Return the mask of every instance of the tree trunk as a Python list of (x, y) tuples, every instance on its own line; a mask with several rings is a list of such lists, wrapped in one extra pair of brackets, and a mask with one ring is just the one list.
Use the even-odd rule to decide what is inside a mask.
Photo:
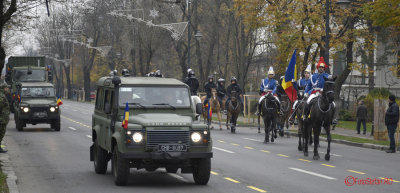
[(367, 21), (367, 25), (369, 29), (369, 35), (370, 39), (365, 42), (367, 42), (368, 54), (368, 63), (367, 61), (368, 69), (368, 90), (370, 91), (374, 89), (374, 65), (374, 54), (375, 49), (373, 45), (374, 43), (374, 30), (372, 25), (372, 21)]
[(86, 102), (90, 102), (90, 97), (91, 87), (91, 83), (90, 76), (91, 74), (89, 69), (89, 71), (85, 70), (86, 71), (83, 71), (84, 84), (85, 100)]
[[(336, 79), (335, 94), (335, 100), (339, 100), (340, 98), (340, 93), (342, 86), (350, 73), (351, 73), (351, 66), (353, 62), (353, 46), (354, 42), (353, 38), (353, 34), (354, 33), (350, 32), (349, 37), (351, 39), (350, 41), (346, 43), (346, 61), (347, 59), (346, 67), (343, 71), (341, 75)], [(349, 29), (350, 30), (352, 30), (354, 27), (354, 22), (352, 17), (350, 20)]]

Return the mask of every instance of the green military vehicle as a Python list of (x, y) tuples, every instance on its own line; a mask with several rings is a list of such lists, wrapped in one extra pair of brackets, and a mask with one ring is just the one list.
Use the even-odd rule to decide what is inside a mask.
[(18, 131), (22, 131), (26, 124), (31, 124), (35, 125), (41, 123), (46, 123), (51, 124), (51, 128), (52, 128), (56, 131), (60, 131), (60, 110), (57, 104), (54, 88), (52, 84), (44, 82), (23, 82), (16, 85), (17, 89), (17, 99), (14, 103), (14, 116), (16, 127)]
[[(167, 172), (176, 173), (180, 167), (182, 173), (192, 173), (196, 184), (204, 185), (208, 183), (210, 175), (212, 152), (212, 141), (208, 127), (200, 122), (196, 121), (196, 113), (201, 114), (201, 104), (197, 104), (194, 109), (189, 90), (187, 85), (175, 79), (151, 77), (102, 77), (97, 84), (97, 93), (94, 113), (92, 117), (92, 136), (93, 144), (90, 148), (90, 160), (94, 162), (95, 173), (106, 174), (108, 162), (111, 158), (112, 172), (116, 185), (127, 185), (130, 168), (144, 169), (148, 171), (154, 171), (158, 168), (165, 168)], [(123, 125), (125, 119), (129, 125)], [(130, 116), (125, 116), (127, 110)]]
[[(16, 85), (23, 82), (43, 82), (52, 81), (52, 74), (48, 69), (45, 64), (45, 57), (43, 56), (34, 57), (26, 56), (13, 56), (9, 57), (7, 65), (6, 81), (11, 87), (10, 91), (13, 96), (14, 100), (9, 101), (10, 106), (14, 106), (15, 101), (16, 97), (17, 89)], [(14, 108), (11, 108), (11, 112), (14, 112)]]

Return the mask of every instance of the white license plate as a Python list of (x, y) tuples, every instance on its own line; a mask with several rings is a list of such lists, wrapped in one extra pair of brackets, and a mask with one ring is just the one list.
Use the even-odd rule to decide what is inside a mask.
[(187, 150), (187, 149), (186, 145), (176, 144), (163, 144), (158, 146), (160, 151), (169, 152), (183, 152)]

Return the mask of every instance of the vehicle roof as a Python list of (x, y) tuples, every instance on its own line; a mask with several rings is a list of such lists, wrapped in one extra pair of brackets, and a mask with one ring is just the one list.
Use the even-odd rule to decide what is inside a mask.
[[(186, 84), (176, 79), (170, 78), (149, 77), (120, 77), (121, 81), (121, 85), (159, 85), (157, 86), (164, 85), (184, 86), (186, 86)], [(113, 87), (113, 84), (111, 83), (112, 79), (112, 77), (104, 77), (100, 78), (97, 84), (99, 86), (109, 86)]]
[(21, 82), (22, 87), (53, 87), (53, 84), (46, 82)]

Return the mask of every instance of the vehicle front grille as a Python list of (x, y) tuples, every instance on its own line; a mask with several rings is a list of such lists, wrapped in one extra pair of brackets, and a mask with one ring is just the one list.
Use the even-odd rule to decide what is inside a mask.
[(152, 149), (160, 144), (185, 144), (188, 149), (190, 144), (189, 137), (190, 131), (174, 130), (149, 130), (151, 131), (147, 131), (147, 141), (146, 148), (148, 149)]
[(46, 111), (50, 108), (46, 107), (30, 107), (30, 110), (33, 112), (48, 112)]

